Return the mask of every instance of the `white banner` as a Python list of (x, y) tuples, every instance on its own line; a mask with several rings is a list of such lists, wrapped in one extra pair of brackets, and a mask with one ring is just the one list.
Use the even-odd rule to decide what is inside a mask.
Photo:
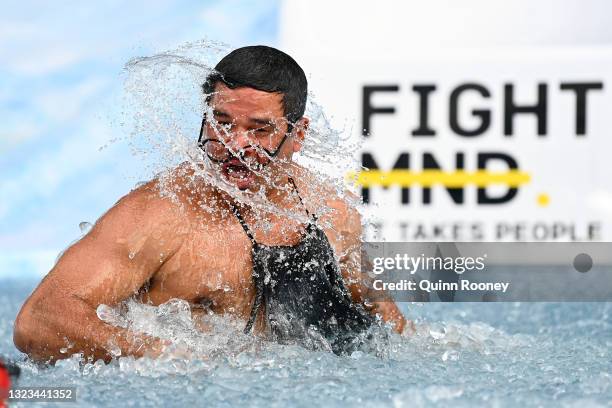
[[(318, 101), (340, 127), (347, 118), (353, 124), (354, 136), (365, 139), (359, 159), (368, 170), (354, 175), (369, 209), (379, 219), (378, 228), (384, 240), (395, 241), (612, 241), (612, 110), (612, 48), (581, 48), (534, 48), (484, 52), (476, 50), (454, 50), (440, 54), (424, 53), (371, 58), (366, 54), (320, 58), (307, 54), (295, 56), (311, 75), (310, 85)], [(370, 230), (367, 238), (376, 239)]]

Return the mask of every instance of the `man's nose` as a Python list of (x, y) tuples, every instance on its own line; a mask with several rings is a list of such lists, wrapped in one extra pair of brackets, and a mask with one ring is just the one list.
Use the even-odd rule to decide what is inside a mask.
[(244, 130), (240, 130), (233, 133), (229, 144), (230, 148), (236, 152), (245, 150), (248, 146), (254, 147), (255, 143), (253, 140), (253, 135), (248, 131)]

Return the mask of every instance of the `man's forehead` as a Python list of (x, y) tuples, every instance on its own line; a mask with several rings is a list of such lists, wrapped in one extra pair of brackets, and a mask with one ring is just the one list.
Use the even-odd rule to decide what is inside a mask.
[(221, 83), (218, 83), (215, 88), (215, 92), (211, 98), (210, 105), (216, 113), (222, 113), (232, 117), (266, 117), (271, 118), (283, 116), (282, 94), (262, 91), (253, 88), (243, 87), (232, 89)]

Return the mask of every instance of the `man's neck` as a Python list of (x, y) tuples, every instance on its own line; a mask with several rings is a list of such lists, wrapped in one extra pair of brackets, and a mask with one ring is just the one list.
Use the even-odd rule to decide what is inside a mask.
[[(254, 194), (252, 206), (248, 199), (240, 204), (246, 211), (255, 210), (258, 212), (257, 208), (265, 209), (266, 205), (261, 201), (264, 200), (270, 205), (270, 208), (276, 208), (286, 210), (290, 210), (299, 205), (299, 201), (296, 196), (296, 188), (289, 179), (295, 180), (295, 176), (301, 174), (299, 166), (292, 165), (274, 169), (271, 173), (266, 176), (268, 182), (259, 185), (260, 192), (250, 191), (244, 191), (248, 195)], [(230, 201), (235, 202), (231, 195), (227, 193), (223, 194)]]
[(265, 194), (267, 200), (273, 204), (282, 208), (286, 208), (288, 204), (295, 203), (291, 196), (295, 194), (294, 187), (290, 181), (288, 175), (284, 175), (280, 178), (275, 180), (274, 184), (266, 187)]

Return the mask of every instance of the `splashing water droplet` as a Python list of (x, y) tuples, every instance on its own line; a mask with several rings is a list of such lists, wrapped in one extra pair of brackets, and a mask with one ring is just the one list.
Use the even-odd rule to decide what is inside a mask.
[(459, 353), (455, 350), (446, 350), (442, 355), (441, 357), (442, 361), (457, 361), (459, 358)]
[(124, 328), (128, 326), (128, 323), (124, 317), (120, 315), (119, 311), (114, 308), (104, 304), (100, 304), (96, 309), (96, 313), (99, 319), (111, 325)]
[(433, 323), (430, 327), (429, 329), (429, 333), (432, 338), (436, 340), (440, 340), (446, 336), (446, 328), (441, 324), (437, 323)]
[(84, 221), (80, 223), (79, 222), (79, 227), (80, 231), (84, 234), (86, 234), (92, 229), (92, 225), (90, 222)]
[(121, 350), (117, 345), (113, 344), (112, 346), (111, 344), (108, 350), (110, 354), (114, 357), (119, 357), (122, 355), (122, 351)]

